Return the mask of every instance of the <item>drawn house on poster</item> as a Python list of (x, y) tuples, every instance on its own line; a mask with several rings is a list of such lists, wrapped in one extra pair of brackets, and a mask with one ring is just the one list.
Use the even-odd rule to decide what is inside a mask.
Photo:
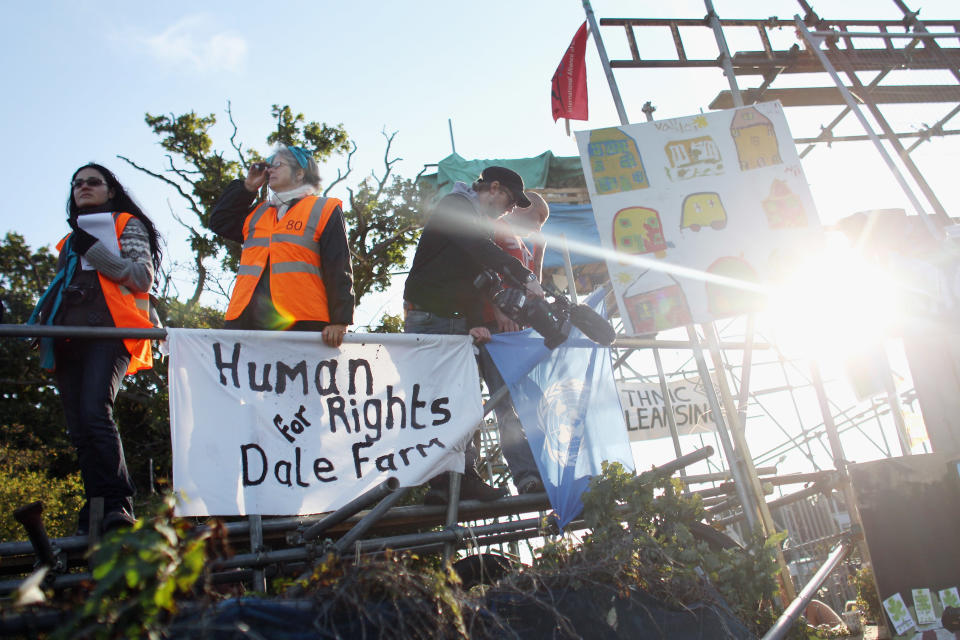
[(731, 136), (735, 142), (740, 168), (745, 171), (771, 165), (781, 164), (781, 158), (775, 130), (771, 121), (754, 107), (747, 107), (736, 111), (730, 127)]

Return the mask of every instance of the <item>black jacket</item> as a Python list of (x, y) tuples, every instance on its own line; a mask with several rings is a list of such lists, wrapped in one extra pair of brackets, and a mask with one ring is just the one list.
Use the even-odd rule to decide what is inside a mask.
[(520, 281), (526, 281), (530, 273), (521, 262), (498, 247), (492, 240), (492, 230), (488, 220), (468, 197), (452, 192), (441, 199), (422, 232), (405, 286), (404, 299), (423, 309), (444, 317), (465, 316), (470, 327), (483, 325), (482, 318), (484, 295), (474, 287), (474, 280), (484, 269), (492, 269), (501, 274), (508, 273)]
[[(355, 299), (353, 288), (353, 276), (342, 208), (337, 207), (331, 215), (319, 239), (322, 277), (326, 293), (331, 324), (352, 324)], [(230, 183), (213, 208), (208, 227), (217, 235), (243, 244), (243, 223), (254, 208), (254, 201), (257, 194), (249, 192), (244, 185), (243, 180), (238, 179)], [(277, 316), (271, 300), (268, 277), (261, 277), (254, 292), (254, 296), (240, 317), (227, 324), (233, 328), (256, 329), (272, 328), (268, 319)], [(298, 322), (290, 329), (317, 330), (328, 323)], [(269, 274), (269, 265), (263, 272)]]

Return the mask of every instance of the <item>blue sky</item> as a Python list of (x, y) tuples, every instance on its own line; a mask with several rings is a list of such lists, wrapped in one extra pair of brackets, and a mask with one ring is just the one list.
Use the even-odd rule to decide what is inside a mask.
[[(17, 192), (30, 195), (29, 204), (7, 197), (0, 232), (19, 231), (35, 246), (54, 243), (62, 233), (68, 179), (76, 167), (92, 159), (115, 169), (167, 237), (169, 257), (186, 260), (185, 235), (170, 215), (183, 207), (173, 192), (115, 159), (119, 153), (156, 170), (162, 167), (164, 153), (144, 123), (144, 113), (215, 113), (221, 121), (213, 132), (219, 148), (227, 150), (230, 131), (224, 111), (229, 99), (245, 145), (263, 149), (272, 103), (289, 104), (312, 120), (343, 124), (358, 145), (356, 177), (379, 167), (384, 148), (380, 130), (399, 131), (394, 145), (400, 174), (413, 177), (422, 166), (450, 154), (447, 118), (452, 118), (457, 151), (467, 158), (526, 157), (550, 150), (562, 155), (576, 155), (575, 141), (549, 116), (549, 81), (563, 52), (584, 16), (580, 0), (491, 1), (475, 4), (425, 1), (400, 2), (304, 3), (170, 2), (163, 5), (124, 2), (18, 3), (5, 7), (6, 21), (0, 50), (5, 61), (5, 98), (0, 106), (6, 153), (0, 162), (3, 175), (20, 177)], [(860, 144), (815, 150), (804, 164), (823, 221), (872, 207), (905, 206), (905, 200), (868, 147)], [(642, 121), (641, 104), (652, 100), (658, 118), (686, 115), (703, 109), (727, 83), (719, 71), (616, 71), (630, 120)], [(952, 172), (960, 162), (960, 148), (948, 138), (927, 145), (914, 156), (945, 203), (956, 205), (960, 198)], [(598, 17), (702, 17), (705, 11), (701, 0), (662, 2), (595, 0)], [(577, 130), (618, 124), (592, 40), (587, 55), (591, 121), (573, 124)], [(800, 10), (795, 2), (715, 0), (721, 17), (763, 18), (774, 14), (785, 19)], [(901, 18), (893, 2), (857, 1), (816, 7), (827, 18)], [(811, 135), (838, 110), (788, 110), (794, 135)], [(949, 110), (950, 105), (929, 110), (890, 109), (897, 130), (916, 129)], [(927, 18), (960, 18), (954, 0), (927, 0), (911, 7)], [(357, 324), (375, 321), (380, 310), (399, 311), (397, 291), (366, 302)], [(707, 29), (684, 35), (691, 54), (717, 55)], [(643, 55), (673, 55), (668, 36), (639, 43)], [(603, 29), (612, 58), (627, 49), (622, 31)], [(731, 49), (760, 48), (748, 35), (731, 37)], [(322, 169), (326, 180), (343, 164), (335, 160)], [(794, 35), (786, 29), (778, 35), (788, 46)], [(185, 273), (180, 288), (189, 291)]]

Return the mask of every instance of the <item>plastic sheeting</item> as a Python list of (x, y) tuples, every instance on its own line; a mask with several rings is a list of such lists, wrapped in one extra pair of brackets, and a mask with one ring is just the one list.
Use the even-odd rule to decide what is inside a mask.
[(421, 180), (433, 185), (438, 191), (438, 198), (448, 193), (457, 180), (470, 184), (478, 178), (483, 168), (493, 165), (504, 166), (520, 174), (526, 187), (535, 189), (549, 187), (585, 186), (580, 160), (579, 156), (563, 157), (555, 156), (552, 152), (548, 151), (531, 158), (509, 159), (486, 159), (468, 160), (455, 153), (439, 161), (437, 174), (423, 176)]

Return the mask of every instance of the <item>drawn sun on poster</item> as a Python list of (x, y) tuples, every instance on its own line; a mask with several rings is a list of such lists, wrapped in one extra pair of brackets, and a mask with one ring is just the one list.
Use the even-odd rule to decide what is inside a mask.
[(584, 388), (584, 380), (568, 379), (551, 384), (545, 391), (538, 408), (539, 423), (545, 435), (545, 447), (551, 459), (561, 466), (568, 466), (576, 464), (576, 459), (579, 449), (579, 441), (584, 417), (581, 399)]

